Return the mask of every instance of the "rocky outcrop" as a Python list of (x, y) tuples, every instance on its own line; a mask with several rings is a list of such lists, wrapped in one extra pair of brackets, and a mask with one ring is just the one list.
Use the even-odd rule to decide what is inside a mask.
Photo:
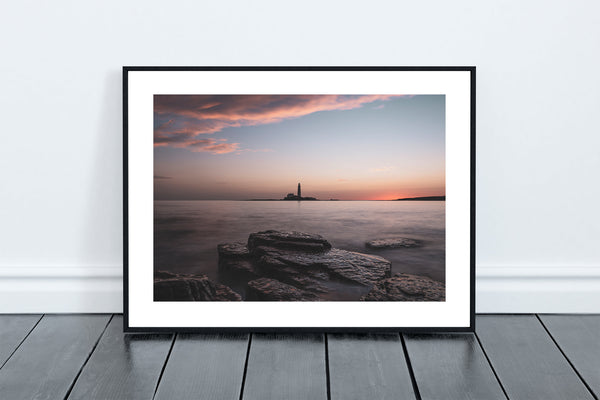
[(332, 249), (326, 252), (316, 253), (293, 252), (270, 247), (259, 246), (252, 250), (259, 268), (267, 274), (283, 281), (291, 281), (302, 286), (307, 286), (305, 280), (322, 281), (327, 281), (331, 280), (357, 284), (364, 286), (370, 286), (382, 279), (391, 275), (391, 262), (381, 257), (338, 249)]
[[(380, 280), (391, 276), (391, 263), (382, 257), (332, 248), (330, 243), (319, 235), (296, 232), (286, 232), (269, 230), (250, 234), (247, 245), (240, 243), (227, 243), (218, 246), (220, 272), (234, 274), (238, 277), (246, 277), (249, 281), (259, 278), (269, 278), (291, 287), (315, 294), (327, 293), (329, 284), (335, 282), (370, 287)], [(282, 292), (287, 287), (280, 287)], [(291, 298), (297, 295), (290, 293)]]
[(371, 301), (445, 301), (445, 286), (442, 282), (435, 281), (427, 277), (405, 274), (398, 274), (393, 277), (381, 281), (376, 284), (367, 295), (363, 296), (360, 300)]
[(314, 301), (319, 299), (315, 294), (278, 281), (273, 279), (264, 278), (249, 281), (246, 293), (246, 300), (253, 301)]
[(154, 301), (242, 301), (241, 296), (228, 287), (224, 285), (214, 282), (204, 275), (179, 275), (161, 271), (155, 273), (154, 288)]
[[(379, 256), (349, 251), (333, 248), (329, 242), (319, 235), (296, 232), (286, 232), (269, 230), (250, 234), (247, 243), (236, 242), (218, 245), (220, 276), (232, 280), (227, 282), (244, 294), (247, 300), (286, 301), (310, 301), (331, 299), (331, 295), (342, 287), (350, 294), (347, 300), (386, 301), (445, 301), (445, 284), (420, 276), (401, 274), (391, 278), (391, 262)], [(421, 241), (406, 238), (377, 239), (366, 244), (373, 248), (386, 248), (417, 247), (421, 245)], [(192, 288), (186, 288), (191, 293)]]
[(414, 239), (399, 237), (395, 238), (377, 239), (366, 242), (365, 245), (370, 248), (377, 249), (407, 248), (412, 248), (419, 247), (423, 244), (421, 241)]
[(281, 231), (269, 230), (250, 234), (248, 240), (248, 248), (251, 252), (261, 246), (265, 246), (285, 250), (309, 252), (322, 252), (331, 249), (331, 244), (320, 235), (303, 233), (292, 231)]

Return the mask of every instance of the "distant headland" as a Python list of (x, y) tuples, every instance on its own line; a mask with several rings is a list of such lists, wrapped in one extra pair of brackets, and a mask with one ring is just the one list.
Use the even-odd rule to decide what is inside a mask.
[(429, 196), (425, 197), (421, 197), (405, 198), (397, 199), (394, 201), (444, 201), (446, 200), (445, 196)]

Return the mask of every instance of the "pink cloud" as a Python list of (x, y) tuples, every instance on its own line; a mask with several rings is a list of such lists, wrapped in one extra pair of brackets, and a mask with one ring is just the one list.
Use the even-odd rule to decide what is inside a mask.
[[(358, 108), (377, 101), (385, 101), (398, 96), (390, 95), (155, 95), (154, 100), (155, 117), (166, 117), (170, 120), (155, 128), (154, 139), (155, 146), (196, 147), (198, 135), (218, 133), (224, 129), (233, 127), (252, 126), (275, 123), (288, 119), (297, 118), (321, 111), (348, 110)], [(224, 144), (215, 149), (215, 154), (224, 154), (232, 151), (219, 152), (220, 148), (229, 149), (232, 144)]]
[(236, 151), (239, 147), (239, 143), (219, 143), (221, 144), (217, 144), (206, 146), (197, 151), (202, 151), (209, 152), (213, 154), (223, 154), (230, 153)]
[(225, 139), (217, 139), (210, 138), (204, 139), (194, 140), (173, 145), (173, 147), (184, 147), (189, 149), (194, 152), (208, 152), (214, 154), (223, 154), (235, 152), (239, 150), (239, 143), (227, 143)]

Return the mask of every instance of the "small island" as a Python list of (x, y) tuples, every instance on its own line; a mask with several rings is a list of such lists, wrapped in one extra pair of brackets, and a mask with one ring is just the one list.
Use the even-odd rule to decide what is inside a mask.
[(312, 197), (302, 197), (301, 192), (301, 185), (302, 184), (298, 183), (297, 193), (296, 195), (292, 193), (288, 193), (286, 197), (281, 200), (285, 200), (310, 201), (315, 201), (319, 199)]

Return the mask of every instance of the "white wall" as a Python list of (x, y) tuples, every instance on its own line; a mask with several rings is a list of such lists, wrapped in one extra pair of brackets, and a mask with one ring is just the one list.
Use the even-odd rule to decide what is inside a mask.
[(169, 0), (41, 1), (5, 1), (0, 8), (0, 107), (2, 119), (0, 138), (0, 311), (120, 311), (121, 231), (121, 65), (475, 65), (478, 69), (477, 218), (478, 310), (483, 311), (600, 311), (600, 212), (597, 204), (600, 197), (600, 3), (596, 1), (352, 1), (264, 1), (212, 2)]

